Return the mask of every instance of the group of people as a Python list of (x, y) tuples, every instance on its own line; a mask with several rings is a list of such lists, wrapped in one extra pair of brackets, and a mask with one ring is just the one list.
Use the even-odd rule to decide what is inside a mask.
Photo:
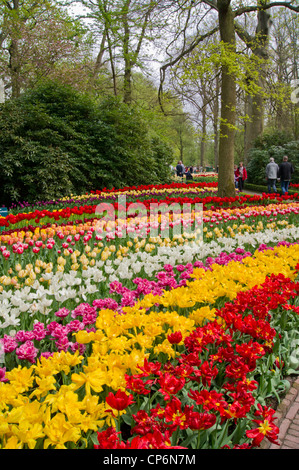
[(176, 167), (176, 170), (177, 176), (183, 178), (185, 175), (186, 179), (187, 180), (192, 180), (193, 178), (192, 173), (193, 175), (193, 167), (185, 167), (182, 161), (179, 161)]
[[(288, 156), (284, 156), (281, 164), (279, 165), (275, 162), (273, 157), (270, 158), (270, 162), (267, 164), (265, 172), (266, 172), (266, 179), (269, 193), (273, 192), (277, 192), (276, 182), (280, 179), (282, 194), (283, 195), (288, 192), (289, 185), (291, 180), (291, 176), (294, 171), (294, 167), (288, 160)], [(243, 162), (240, 162), (239, 166), (235, 165), (234, 170), (234, 175), (235, 187), (242, 191), (244, 187), (244, 183), (247, 178), (247, 173), (246, 169), (243, 165)]]
[[(289, 185), (291, 180), (291, 176), (294, 171), (294, 167), (288, 160), (288, 156), (284, 156), (281, 164), (279, 165), (275, 162), (273, 157), (270, 158), (270, 162), (266, 165), (266, 177), (268, 189), (269, 193), (273, 192), (277, 192), (276, 182), (280, 179), (282, 193), (283, 195), (288, 192)], [(235, 187), (241, 191), (243, 191), (245, 182), (247, 178), (247, 172), (246, 168), (241, 161), (239, 164), (234, 166), (234, 175)], [(182, 180), (185, 175), (186, 180), (193, 180), (193, 167), (185, 167), (182, 161), (179, 161), (175, 169), (177, 176), (182, 178)]]
[(276, 183), (280, 178), (282, 194), (283, 195), (288, 192), (289, 186), (291, 180), (291, 176), (294, 171), (294, 168), (291, 162), (288, 161), (288, 156), (284, 156), (281, 164), (279, 165), (275, 162), (273, 157), (271, 157), (269, 162), (266, 167), (266, 177), (268, 189), (269, 193), (273, 192), (277, 192)]
[(243, 164), (243, 162), (240, 162), (238, 167), (236, 164), (234, 167), (234, 177), (235, 187), (241, 191), (243, 190), (245, 181), (246, 181), (247, 177), (247, 171)]

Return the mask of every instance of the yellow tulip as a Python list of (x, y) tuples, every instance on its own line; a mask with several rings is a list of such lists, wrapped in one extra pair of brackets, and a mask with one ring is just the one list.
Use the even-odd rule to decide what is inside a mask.
[(21, 449), (24, 447), (22, 442), (20, 442), (16, 436), (12, 436), (7, 439), (4, 439), (4, 444), (2, 448), (5, 449)]
[(66, 449), (65, 443), (70, 442), (76, 443), (81, 437), (81, 433), (79, 427), (75, 427), (70, 423), (66, 421), (65, 415), (61, 413), (57, 413), (49, 422), (44, 428), (44, 433), (47, 437), (44, 443), (44, 448), (47, 449), (50, 445), (56, 449)]
[(88, 332), (85, 330), (80, 330), (75, 334), (76, 338), (76, 341), (80, 344), (87, 344), (94, 340), (95, 334), (94, 332)]
[(94, 371), (86, 374), (82, 372), (78, 374), (76, 373), (72, 374), (71, 378), (72, 382), (76, 385), (76, 389), (77, 389), (84, 385), (85, 387), (86, 393), (90, 393), (91, 389), (95, 392), (100, 393), (103, 389), (104, 384), (105, 386), (105, 380), (106, 376), (105, 372), (98, 370)]

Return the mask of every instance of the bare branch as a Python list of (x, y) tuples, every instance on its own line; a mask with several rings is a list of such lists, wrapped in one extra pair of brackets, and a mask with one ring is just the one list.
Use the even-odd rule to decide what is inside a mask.
[(204, 4), (205, 3), (211, 7), (212, 8), (217, 10), (218, 11), (217, 3), (216, 0), (204, 0)]
[(299, 12), (299, 6), (295, 6), (291, 3), (287, 2), (279, 1), (278, 2), (274, 2), (266, 4), (261, 5), (261, 4), (253, 6), (245, 6), (234, 11), (233, 12), (233, 13), (235, 17), (240, 16), (243, 14), (260, 10), (265, 10), (270, 8), (282, 6), (296, 12)]
[(176, 64), (185, 56), (192, 52), (198, 44), (214, 34), (219, 30), (219, 27), (217, 26), (207, 33), (198, 37), (190, 44), (188, 48), (184, 50), (174, 58), (162, 66), (160, 68), (160, 84), (158, 92), (158, 98), (161, 109), (164, 113), (165, 113), (162, 102), (163, 86), (165, 79), (166, 70)]
[(152, 4), (146, 12), (144, 20), (142, 27), (142, 31), (141, 32), (136, 50), (134, 54), (134, 59), (133, 57), (134, 63), (136, 63), (141, 49), (142, 43), (144, 39), (150, 15), (153, 9), (153, 8)]
[(254, 41), (254, 37), (249, 34), (239, 23), (235, 21), (235, 30), (238, 35), (243, 42), (249, 47), (251, 47), (251, 45)]

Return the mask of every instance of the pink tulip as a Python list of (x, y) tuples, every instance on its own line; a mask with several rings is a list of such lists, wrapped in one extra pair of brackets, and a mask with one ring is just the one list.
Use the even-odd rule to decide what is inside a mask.
[(64, 318), (69, 315), (70, 311), (67, 308), (63, 307), (62, 308), (58, 310), (55, 314), (57, 317)]
[(4, 367), (5, 368), (0, 368), (0, 382), (6, 382), (9, 380), (5, 378), (6, 368)]
[(9, 353), (15, 350), (18, 346), (18, 344), (14, 338), (8, 335), (4, 334), (4, 336), (1, 342), (3, 345), (4, 349), (4, 353)]
[(32, 363), (34, 363), (36, 357), (38, 352), (38, 349), (34, 347), (34, 345), (32, 341), (28, 340), (18, 348), (16, 349), (16, 353), (19, 359), (23, 360), (27, 360)]

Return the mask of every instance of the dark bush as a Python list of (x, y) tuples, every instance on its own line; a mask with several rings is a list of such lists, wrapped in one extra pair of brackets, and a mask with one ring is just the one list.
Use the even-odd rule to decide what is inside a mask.
[(122, 103), (117, 98), (107, 98), (99, 103), (67, 86), (51, 81), (25, 93), (18, 99), (5, 102), (0, 108), (0, 143), (1, 161), (0, 184), (0, 204), (9, 205), (13, 202), (22, 201), (32, 202), (58, 198), (72, 194), (81, 194), (87, 191), (107, 187), (165, 182), (168, 176), (172, 155), (167, 146), (157, 138), (152, 137), (147, 124), (137, 110)]

